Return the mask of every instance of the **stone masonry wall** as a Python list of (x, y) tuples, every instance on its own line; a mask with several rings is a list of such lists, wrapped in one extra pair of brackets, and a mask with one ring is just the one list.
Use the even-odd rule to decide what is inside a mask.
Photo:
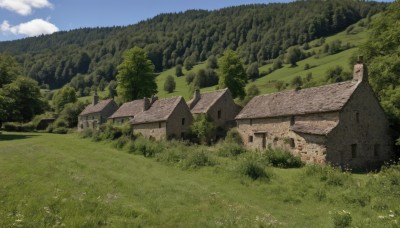
[(180, 102), (172, 113), (167, 121), (167, 133), (167, 138), (174, 138), (178, 139), (186, 137), (188, 135), (189, 129), (193, 121), (193, 118), (189, 108), (188, 107), (184, 100), (180, 100), (182, 101)]
[(132, 125), (133, 129), (133, 133), (138, 133), (142, 134), (145, 138), (153, 138), (157, 140), (163, 139), (166, 138), (166, 122), (164, 121), (162, 122), (146, 123), (134, 125)]

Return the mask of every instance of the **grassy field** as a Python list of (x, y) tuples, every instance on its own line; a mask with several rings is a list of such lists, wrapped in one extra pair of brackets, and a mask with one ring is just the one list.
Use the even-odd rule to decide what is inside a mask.
[[(17, 133), (3, 132), (0, 137), (0, 227), (44, 227), (55, 226), (78, 227), (96, 227), (100, 226), (117, 227), (155, 226), (161, 227), (332, 227), (350, 218), (352, 225), (359, 227), (399, 227), (397, 220), (400, 215), (400, 168), (396, 167), (380, 174), (365, 174), (361, 175), (342, 173), (336, 170), (311, 167), (292, 169), (266, 168), (270, 174), (270, 180), (253, 180), (237, 173), (237, 167), (240, 163), (241, 156), (229, 158), (215, 156), (216, 162), (214, 166), (198, 168), (182, 168), (178, 165), (167, 165), (151, 158), (130, 154), (123, 150), (114, 149), (109, 142), (93, 142), (88, 139), (80, 139), (76, 134), (62, 135), (31, 133)], [(213, 148), (203, 148), (213, 154)]]

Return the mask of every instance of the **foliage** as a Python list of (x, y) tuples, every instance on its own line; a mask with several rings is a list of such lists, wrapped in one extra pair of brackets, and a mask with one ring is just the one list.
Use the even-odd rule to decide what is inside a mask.
[(188, 85), (192, 83), (194, 80), (196, 76), (197, 75), (192, 72), (191, 72), (187, 74), (185, 78), (186, 82)]
[(233, 98), (239, 97), (242, 98), (245, 96), (244, 86), (245, 88), (246, 74), (242, 62), (237, 54), (232, 50), (227, 50), (221, 58), (219, 64), (218, 74), (219, 80), (219, 88), (229, 88), (232, 94)]
[(78, 101), (74, 103), (70, 103), (66, 104), (60, 114), (59, 118), (63, 118), (67, 123), (67, 127), (69, 128), (73, 128), (77, 126), (78, 124), (78, 115), (84, 110), (85, 106), (86, 105), (82, 102)]
[(174, 77), (170, 75), (169, 74), (165, 81), (164, 86), (164, 90), (168, 92), (168, 93), (172, 93), (175, 89), (176, 87), (176, 83)]
[(189, 153), (186, 159), (185, 158), (184, 167), (187, 168), (197, 168), (207, 166), (212, 166), (216, 163), (210, 158), (210, 156), (202, 150), (196, 150), (193, 152)]
[(108, 97), (113, 98), (116, 96), (117, 96), (117, 82), (113, 80), (111, 81), (110, 81), (107, 88), (108, 88)]
[(334, 225), (335, 228), (344, 228), (349, 227), (351, 226), (352, 218), (350, 212), (343, 210), (341, 211), (336, 211), (332, 213), (332, 217)]
[[(209, 68), (205, 69), (199, 69), (197, 73), (193, 79), (193, 83), (192, 87), (198, 88), (202, 88), (212, 86), (217, 84), (218, 82), (218, 78), (216, 75), (216, 74), (213, 69)], [(188, 75), (188, 77), (191, 77), (189, 74)], [(188, 80), (191, 78), (187, 78)]]
[(303, 85), (303, 81), (301, 77), (302, 76), (298, 76), (294, 77), (291, 81), (291, 84), (292, 86), (298, 88), (296, 87), (301, 87)]
[(68, 86), (65, 86), (61, 89), (55, 92), (55, 93), (53, 96), (53, 106), (54, 106), (56, 111), (59, 112), (61, 112), (66, 104), (73, 103), (77, 101), (76, 93), (74, 89), (71, 87), (67, 85)]
[(9, 84), (5, 84), (0, 90), (0, 102), (1, 100), (0, 109), (0, 122), (5, 121), (28, 121), (32, 119), (35, 115), (43, 113), (43, 107), (45, 106), (45, 102), (41, 98), (40, 89), (37, 82), (31, 79), (26, 77), (20, 76), (14, 81)]
[(398, 76), (400, 73), (400, 58), (398, 55), (400, 48), (400, 40), (397, 38), (400, 37), (400, 26), (398, 26), (398, 22), (400, 19), (399, 9), (400, 11), (400, 2), (396, 1), (388, 6), (387, 10), (378, 16), (376, 20), (372, 23), (372, 30), (369, 39), (361, 48), (361, 52), (368, 63), (369, 71), (369, 80), (373, 89), (377, 94), (380, 101), (384, 109), (389, 116), (392, 124), (400, 125), (400, 104), (398, 100), (400, 92), (398, 92), (400, 87), (400, 79)]
[(258, 180), (257, 179), (261, 180), (265, 180), (267, 181), (272, 177), (272, 173), (270, 171), (266, 171), (266, 170), (259, 162), (254, 159), (250, 158), (246, 159), (244, 159), (240, 164), (239, 169), (239, 173), (245, 176), (247, 176), (254, 180)]
[(191, 130), (196, 136), (200, 141), (202, 143), (208, 143), (209, 139), (211, 138), (213, 133), (215, 129), (215, 125), (213, 123), (209, 118), (207, 114), (197, 114), (195, 117), (193, 122), (191, 126)]
[(246, 152), (242, 145), (236, 142), (234, 142), (232, 141), (237, 139), (232, 139), (230, 140), (226, 140), (223, 142), (219, 144), (218, 151), (218, 155), (224, 157), (237, 156)]
[(291, 64), (292, 68), (293, 67), (297, 66), (297, 61), (304, 59), (306, 57), (305, 53), (304, 53), (299, 49), (301, 48), (296, 47), (292, 47), (290, 48), (289, 48), (286, 55), (285, 55), (287, 64), (288, 63)]
[(259, 67), (257, 62), (254, 63), (253, 63), (247, 68), (246, 72), (248, 79), (252, 79), (253, 80), (257, 79), (260, 75), (259, 73), (259, 69), (258, 69)]
[(211, 55), (207, 60), (207, 68), (216, 69), (218, 68), (218, 59), (213, 55)]
[(183, 76), (184, 75), (182, 69), (182, 65), (179, 64), (177, 65), (175, 71), (176, 69), (175, 73), (177, 77)]
[(239, 145), (243, 145), (243, 142), (241, 137), (237, 129), (238, 128), (233, 128), (229, 129), (225, 138), (225, 142), (230, 143), (235, 143)]
[(270, 164), (275, 167), (286, 168), (298, 168), (303, 166), (304, 164), (299, 156), (295, 156), (291, 154), (291, 153), (287, 151), (277, 150), (268, 150), (265, 155), (266, 161), (269, 165)]
[(243, 104), (247, 104), (250, 100), (256, 96), (257, 96), (261, 93), (260, 92), (257, 86), (253, 84), (249, 86), (246, 91), (246, 96), (243, 102)]
[(125, 52), (124, 57), (124, 61), (118, 66), (117, 85), (118, 83), (117, 89), (118, 95), (125, 101), (129, 101), (134, 100), (145, 97), (149, 97), (157, 92), (157, 86), (155, 82), (154, 70), (154, 66), (148, 58), (146, 53), (142, 48), (135, 47)]
[(30, 132), (34, 131), (35, 127), (32, 123), (24, 123), (24, 124), (12, 122), (8, 122), (3, 125), (4, 129), (4, 130), (8, 131), (19, 132)]
[(59, 134), (64, 134), (68, 133), (68, 128), (64, 127), (57, 127), (59, 128), (54, 128), (52, 131), (52, 133)]
[(352, 76), (350, 72), (345, 72), (341, 66), (337, 66), (333, 68), (329, 68), (326, 72), (326, 81), (333, 83), (345, 81), (351, 79)]
[(21, 67), (17, 64), (16, 60), (11, 56), (6, 54), (0, 54), (0, 88), (4, 86), (6, 84), (8, 84), (16, 80), (17, 76), (20, 76), (22, 71)]

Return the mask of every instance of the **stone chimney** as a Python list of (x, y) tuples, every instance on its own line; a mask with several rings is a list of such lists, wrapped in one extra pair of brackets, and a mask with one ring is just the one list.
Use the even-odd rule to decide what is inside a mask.
[(368, 82), (368, 71), (366, 66), (363, 62), (363, 56), (359, 56), (358, 59), (357, 64), (354, 65), (353, 76), (353, 80), (361, 81), (366, 82)]
[(93, 103), (92, 101), (93, 106), (97, 104), (99, 101), (99, 97), (97, 93), (96, 91), (93, 97)]
[(150, 107), (157, 99), (158, 101), (158, 97), (153, 95), (152, 94), (150, 101)]
[(192, 109), (197, 103), (200, 99), (201, 97), (200, 90), (198, 89), (196, 89), (193, 96), (192, 100), (191, 100), (189, 108)]
[(143, 111), (146, 111), (150, 108), (151, 104), (149, 99), (145, 97), (144, 96), (143, 103)]

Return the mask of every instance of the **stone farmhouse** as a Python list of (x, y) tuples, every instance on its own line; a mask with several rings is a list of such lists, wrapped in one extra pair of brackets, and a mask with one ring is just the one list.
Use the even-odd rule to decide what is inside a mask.
[(89, 105), (79, 114), (78, 119), (78, 131), (81, 131), (86, 128), (97, 129), (99, 125), (106, 122), (108, 117), (110, 117), (118, 108), (118, 106), (113, 99), (109, 99), (101, 101), (99, 101), (99, 98), (97, 94), (95, 94), (93, 100), (92, 104)]
[(236, 117), (239, 132), (246, 147), (259, 150), (269, 147), (274, 148), (282, 148), (290, 151), (294, 154), (300, 156), (303, 161), (323, 164), (330, 163), (344, 167), (357, 168), (370, 168), (390, 158), (392, 149), (392, 145), (389, 126), (385, 114), (368, 82), (367, 67), (363, 64), (354, 65), (353, 80), (313, 88), (293, 90), (258, 96), (253, 98)]
[(224, 89), (215, 91), (200, 93), (199, 89), (194, 92), (193, 99), (188, 102), (188, 105), (192, 114), (195, 116), (199, 114), (206, 114), (212, 120), (216, 127), (216, 131), (214, 135), (214, 139), (225, 136), (223, 135), (227, 130), (235, 125), (235, 116), (240, 112), (240, 107), (234, 103), (231, 93), (228, 89)]
[(116, 112), (109, 117), (109, 118), (112, 122), (113, 123), (117, 123), (121, 124), (129, 121), (132, 119), (138, 114), (143, 111), (144, 99), (138, 99), (140, 100), (136, 100), (129, 102), (124, 103)]
[(179, 96), (170, 98), (155, 100), (152, 102), (147, 98), (144, 99), (143, 107), (143, 111), (135, 116), (131, 122), (132, 124), (133, 132), (142, 134), (146, 138), (160, 139), (164, 138), (168, 139), (175, 138), (177, 139), (184, 138), (188, 135), (193, 118), (187, 105), (183, 97)]

